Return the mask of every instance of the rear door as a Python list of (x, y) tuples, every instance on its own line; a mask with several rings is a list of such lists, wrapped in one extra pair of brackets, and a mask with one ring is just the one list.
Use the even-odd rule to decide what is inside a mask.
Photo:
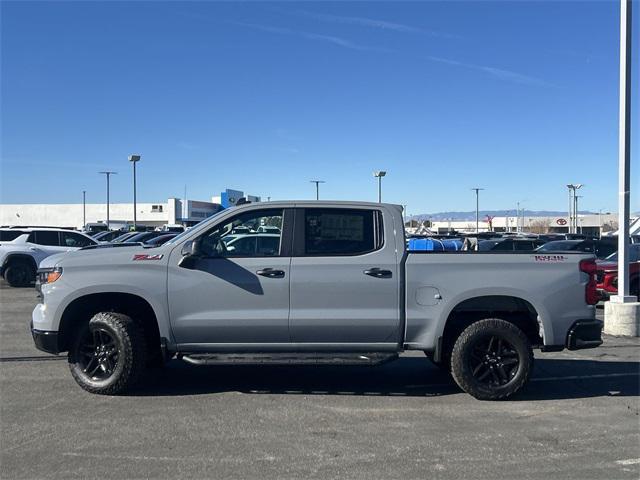
[(315, 344), (314, 349), (332, 349), (341, 344), (359, 344), (396, 346), (399, 339), (400, 310), (399, 297), (399, 269), (393, 227), (385, 230), (382, 211), (369, 208), (298, 208), (296, 212), (294, 234), (294, 250), (291, 266), (291, 294), (290, 333), (293, 342), (304, 344)]

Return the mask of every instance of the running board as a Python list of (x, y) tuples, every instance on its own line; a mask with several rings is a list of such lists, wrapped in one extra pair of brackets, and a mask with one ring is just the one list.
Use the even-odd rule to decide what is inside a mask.
[(289, 353), (275, 354), (200, 354), (178, 354), (178, 357), (188, 363), (196, 365), (345, 365), (364, 365), (375, 366), (398, 358), (398, 353), (370, 353), (348, 354), (343, 353), (323, 354), (293, 354)]

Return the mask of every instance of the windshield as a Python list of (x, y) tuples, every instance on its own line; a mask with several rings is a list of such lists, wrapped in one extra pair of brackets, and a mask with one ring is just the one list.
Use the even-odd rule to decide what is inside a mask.
[[(633, 244), (629, 246), (629, 262), (636, 262), (640, 261), (640, 244)], [(618, 253), (616, 252), (606, 257), (606, 261), (618, 262)]]

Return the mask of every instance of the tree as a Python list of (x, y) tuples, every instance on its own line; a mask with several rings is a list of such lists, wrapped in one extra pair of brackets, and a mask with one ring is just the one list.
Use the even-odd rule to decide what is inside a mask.
[(538, 219), (530, 223), (529, 228), (531, 233), (542, 234), (548, 233), (549, 232), (549, 228), (548, 221), (545, 219)]

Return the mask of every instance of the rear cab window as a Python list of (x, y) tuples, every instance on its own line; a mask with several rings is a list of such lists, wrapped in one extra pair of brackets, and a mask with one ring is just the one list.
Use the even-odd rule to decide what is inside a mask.
[(296, 238), (296, 255), (301, 256), (332, 256), (361, 255), (383, 248), (383, 228), (381, 211), (376, 210), (332, 208), (306, 208), (301, 210), (297, 217)]

